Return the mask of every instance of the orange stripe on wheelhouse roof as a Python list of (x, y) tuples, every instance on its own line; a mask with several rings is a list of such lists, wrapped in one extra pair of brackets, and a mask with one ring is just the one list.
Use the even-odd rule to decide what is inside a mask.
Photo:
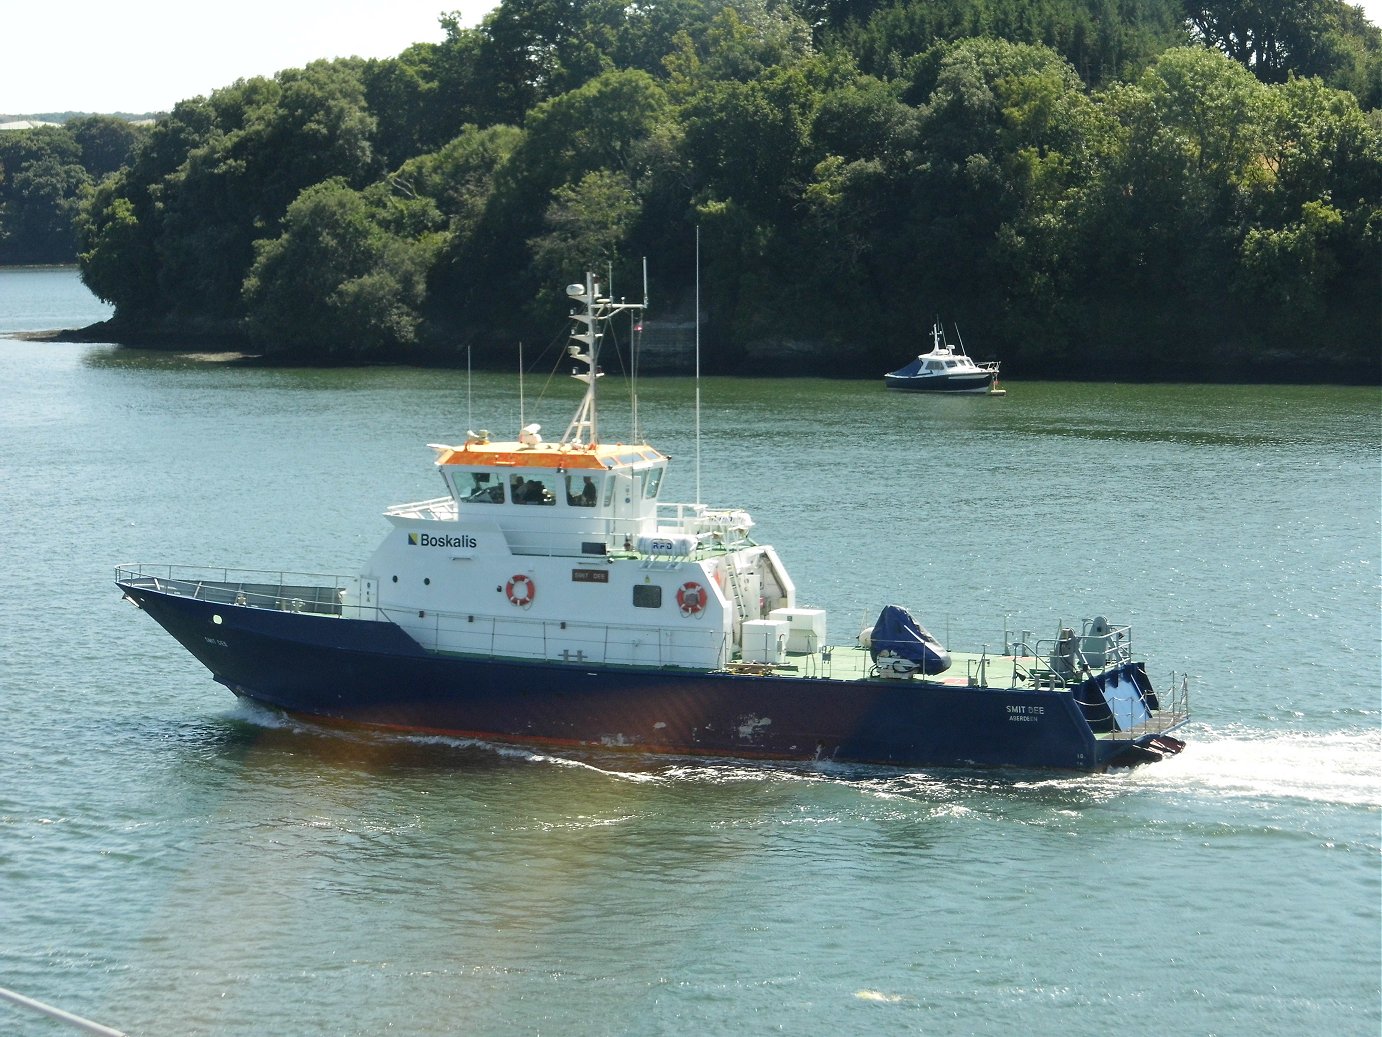
[(526, 447), (514, 442), (493, 443), (485, 442), (456, 447), (439, 448), (438, 465), (496, 466), (521, 468), (568, 469), (611, 469), (665, 458), (656, 450), (647, 446), (632, 446), (619, 444), (563, 447), (555, 444), (535, 447)]

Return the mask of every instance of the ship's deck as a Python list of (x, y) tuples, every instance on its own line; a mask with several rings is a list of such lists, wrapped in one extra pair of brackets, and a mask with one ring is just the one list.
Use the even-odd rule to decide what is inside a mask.
[[(325, 577), (319, 574), (267, 572), (179, 566), (123, 566), (116, 570), (117, 581), (152, 591), (227, 605), (350, 619), (387, 620), (380, 609), (359, 604), (359, 579), (351, 577)], [(1045, 657), (1037, 655), (1002, 655), (985, 652), (950, 651), (951, 666), (942, 674), (921, 678), (880, 678), (869, 651), (857, 644), (826, 646), (812, 653), (787, 653), (780, 663), (733, 661), (724, 668), (724, 672), (746, 675), (810, 678), (845, 681), (885, 681), (903, 686), (914, 679), (935, 686), (1056, 694), (1066, 693), (1091, 674), (1083, 673), (1078, 680), (1066, 680), (1051, 670)], [(1156, 692), (1161, 707), (1132, 729), (1096, 734), (1100, 739), (1135, 738), (1169, 731), (1189, 720), (1187, 678), (1172, 673), (1169, 682)]]
[[(749, 662), (732, 662), (727, 669), (734, 672), (813, 677), (842, 680), (854, 680), (877, 676), (869, 651), (858, 645), (826, 646), (814, 653), (788, 653), (783, 664), (768, 664)], [(958, 687), (987, 687), (1036, 686), (1015, 677), (1014, 662), (1026, 672), (1038, 668), (1037, 660), (1027, 657), (1018, 657), (951, 651), (952, 666), (944, 673), (927, 679), (929, 683)]]
[[(950, 651), (952, 665), (944, 673), (924, 678), (929, 685), (1052, 694), (1069, 693), (1078, 682), (1065, 681), (1049, 669), (1045, 659), (1030, 655), (1020, 656)], [(828, 646), (815, 653), (789, 653), (782, 665), (736, 662), (726, 667), (729, 672), (819, 678), (839, 680), (886, 680), (879, 677), (869, 651), (858, 645)], [(1144, 736), (1165, 733), (1185, 723), (1189, 718), (1187, 680), (1172, 673), (1168, 686), (1156, 692), (1161, 709), (1152, 711), (1147, 720), (1128, 729), (1094, 733), (1101, 740), (1137, 739)], [(891, 681), (905, 686), (906, 679)]]

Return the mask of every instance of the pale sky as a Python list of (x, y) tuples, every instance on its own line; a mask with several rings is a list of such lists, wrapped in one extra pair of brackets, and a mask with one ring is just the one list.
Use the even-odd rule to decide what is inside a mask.
[(440, 42), (445, 36), (438, 19), (443, 11), (460, 11), (462, 25), (473, 26), (498, 5), (499, 0), (239, 0), (225, 4), (178, 0), (19, 0), (0, 9), (0, 114), (17, 115), (69, 111), (138, 113), (170, 110), (177, 101), (209, 93), (234, 81), (305, 65), (316, 59), (352, 56), (390, 58), (416, 42)]
[[(415, 42), (440, 42), (444, 35), (437, 19), (443, 11), (460, 11), (463, 25), (475, 26), (500, 0), (237, 0), (231, 5), (182, 0), (18, 0), (0, 13), (0, 114), (17, 115), (71, 111), (138, 113), (169, 110), (175, 103), (257, 75), (269, 76), (284, 68), (301, 67), (316, 59), (350, 56), (391, 57)], [(1374, 24), (1382, 25), (1382, 0), (1366, 0), (1361, 4)]]

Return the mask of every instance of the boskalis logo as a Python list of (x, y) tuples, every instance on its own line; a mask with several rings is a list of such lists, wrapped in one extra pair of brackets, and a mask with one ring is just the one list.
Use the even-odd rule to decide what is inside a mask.
[(476, 538), (468, 534), (457, 535), (434, 535), (426, 533), (413, 532), (408, 534), (408, 543), (412, 546), (433, 547), (474, 550), (477, 546)]

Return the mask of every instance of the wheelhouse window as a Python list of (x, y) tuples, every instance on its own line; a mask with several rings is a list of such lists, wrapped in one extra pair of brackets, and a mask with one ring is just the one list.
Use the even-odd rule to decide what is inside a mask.
[(569, 506), (582, 507), (594, 507), (598, 501), (599, 491), (594, 477), (587, 475), (580, 475), (568, 474), (565, 478), (567, 502)]
[(633, 593), (632, 603), (635, 607), (644, 608), (660, 608), (662, 603), (662, 587), (657, 585), (635, 584), (632, 589)]
[(515, 474), (510, 477), (510, 497), (514, 504), (529, 505), (554, 505), (556, 501), (556, 494), (546, 480), (533, 478), (523, 474)]
[(660, 468), (655, 468), (648, 471), (644, 491), (644, 495), (646, 499), (656, 499), (664, 469)]
[[(470, 472), (457, 476), (456, 483), (462, 500), (468, 503), (502, 503), (504, 498), (503, 482), (491, 472)], [(470, 480), (468, 485), (464, 482), (467, 474)]]

